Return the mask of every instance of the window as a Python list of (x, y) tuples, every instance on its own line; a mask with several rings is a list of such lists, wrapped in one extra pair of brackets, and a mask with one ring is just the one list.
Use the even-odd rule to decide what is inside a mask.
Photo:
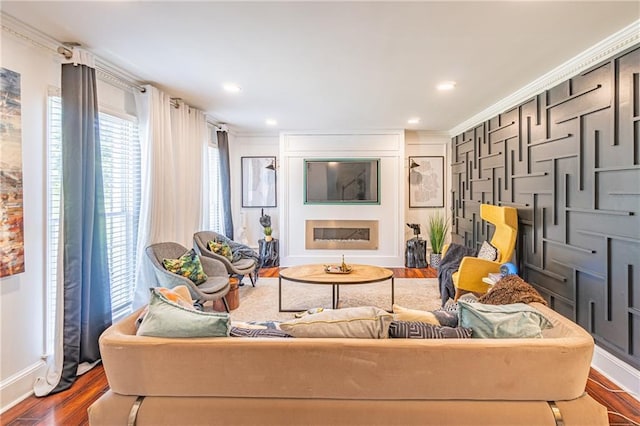
[(60, 204), (62, 173), (61, 144), (61, 99), (58, 89), (50, 89), (47, 107), (47, 117), (48, 121), (47, 132), (47, 217), (48, 224), (47, 229), (47, 251), (46, 298), (46, 353), (52, 353), (54, 348), (56, 313), (56, 303), (58, 263), (58, 242), (60, 227)]
[(208, 181), (209, 192), (209, 223), (210, 229), (216, 232), (224, 234), (224, 222), (223, 203), (220, 173), (220, 163), (219, 152), (217, 142), (216, 129), (210, 125), (208, 126), (209, 134), (208, 161), (209, 174), (208, 172), (209, 182)]
[[(103, 172), (108, 258), (111, 285), (112, 315), (115, 320), (130, 311), (134, 292), (136, 248), (141, 192), (140, 148), (136, 118), (125, 115), (102, 111), (99, 113), (101, 151)], [(48, 160), (47, 206), (48, 211), (47, 300), (47, 352), (52, 353), (55, 331), (56, 288), (58, 264), (58, 246), (60, 223), (60, 197), (62, 185), (61, 132), (61, 99), (57, 93), (50, 93), (48, 100)]]
[(137, 122), (132, 118), (113, 115), (100, 111), (100, 137), (103, 174), (107, 240), (113, 317), (116, 318), (130, 310), (134, 292), (137, 233), (140, 208), (141, 188), (140, 147)]

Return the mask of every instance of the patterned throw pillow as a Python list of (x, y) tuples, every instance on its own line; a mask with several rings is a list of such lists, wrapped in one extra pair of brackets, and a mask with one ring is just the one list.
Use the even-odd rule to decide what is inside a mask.
[(199, 258), (194, 249), (191, 249), (177, 259), (163, 259), (163, 266), (169, 271), (187, 278), (194, 282), (197, 285), (205, 282), (208, 278), (204, 271)]
[(226, 242), (221, 242), (214, 240), (208, 241), (208, 247), (211, 252), (221, 255), (225, 257), (230, 261), (234, 260), (231, 248)]
[(244, 328), (237, 327), (231, 326), (230, 337), (256, 337), (279, 338), (277, 337), (286, 338), (292, 338), (293, 336), (280, 330), (269, 328), (262, 329)]
[(438, 326), (431, 324), (413, 321), (394, 321), (390, 323), (389, 332), (389, 337), (394, 338), (434, 339), (457, 338), (472, 338), (472, 330), (469, 328), (463, 328), (461, 327), (455, 328), (443, 326)]
[(453, 327), (453, 328), (457, 327), (458, 323), (457, 309), (452, 311), (448, 311), (443, 309), (440, 309), (432, 311), (434, 315), (438, 321), (441, 326)]
[(486, 241), (484, 241), (476, 257), (492, 261), (496, 261), (498, 257), (498, 249)]

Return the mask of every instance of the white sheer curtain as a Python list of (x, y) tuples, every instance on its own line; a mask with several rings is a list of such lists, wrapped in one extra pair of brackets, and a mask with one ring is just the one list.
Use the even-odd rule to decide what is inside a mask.
[(155, 286), (155, 277), (144, 249), (151, 244), (161, 242), (177, 242), (188, 248), (192, 247), (192, 234), (201, 229), (203, 221), (203, 156), (207, 148), (206, 121), (203, 113), (182, 103), (178, 104), (178, 108), (172, 107), (170, 97), (153, 86), (145, 86), (146, 92), (135, 95), (140, 126), (142, 169), (142, 192), (137, 247), (137, 267), (134, 299), (133, 304), (134, 309), (147, 303), (149, 299), (149, 287)]
[(204, 211), (203, 197), (205, 188), (203, 170), (204, 166), (203, 159), (206, 158), (208, 142), (207, 137), (207, 126), (205, 117), (203, 113), (180, 102), (177, 108), (171, 108), (171, 116), (172, 136), (174, 147), (180, 147), (175, 152), (175, 179), (178, 186), (175, 201), (178, 208), (176, 226), (176, 241), (187, 247), (193, 247), (193, 233), (200, 230), (203, 223)]

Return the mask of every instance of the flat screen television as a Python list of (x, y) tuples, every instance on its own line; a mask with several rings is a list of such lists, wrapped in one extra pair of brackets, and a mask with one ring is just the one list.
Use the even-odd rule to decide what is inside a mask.
[(358, 158), (352, 159), (304, 159), (304, 204), (380, 204), (380, 190), (379, 171), (380, 159)]

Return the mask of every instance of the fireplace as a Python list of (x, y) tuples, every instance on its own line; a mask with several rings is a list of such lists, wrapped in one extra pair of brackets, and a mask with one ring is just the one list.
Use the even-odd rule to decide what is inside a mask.
[(305, 223), (305, 249), (312, 249), (346, 250), (351, 249), (378, 250), (378, 221), (374, 220), (307, 220)]

